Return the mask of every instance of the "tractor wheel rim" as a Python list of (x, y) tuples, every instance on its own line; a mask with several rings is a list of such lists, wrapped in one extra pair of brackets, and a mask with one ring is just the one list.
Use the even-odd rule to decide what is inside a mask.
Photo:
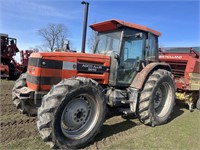
[(173, 94), (172, 88), (170, 84), (166, 82), (164, 82), (159, 86), (154, 98), (154, 108), (155, 112), (158, 117), (164, 117), (170, 108), (172, 102), (172, 98), (171, 98)]
[(61, 119), (61, 128), (63, 133), (67, 138), (74, 139), (79, 139), (83, 137), (91, 131), (95, 124), (98, 119), (97, 119), (99, 114), (97, 113), (99, 112), (98, 109), (95, 99), (89, 95), (85, 94), (84, 95), (80, 95), (77, 97), (71, 100), (66, 106), (62, 114)]

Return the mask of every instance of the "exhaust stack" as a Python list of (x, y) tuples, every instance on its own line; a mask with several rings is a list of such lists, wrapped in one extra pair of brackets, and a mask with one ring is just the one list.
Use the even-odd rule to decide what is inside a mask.
[(81, 52), (84, 53), (85, 53), (85, 49), (86, 37), (87, 25), (88, 15), (89, 3), (84, 1), (83, 1), (80, 3), (85, 5), (84, 20), (83, 28), (82, 43), (82, 47)]

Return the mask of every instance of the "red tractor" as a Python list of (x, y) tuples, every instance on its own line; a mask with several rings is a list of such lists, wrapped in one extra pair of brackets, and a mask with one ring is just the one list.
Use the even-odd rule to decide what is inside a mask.
[(28, 63), (28, 58), (33, 51), (34, 50), (30, 50), (20, 51), (21, 57), (21, 63), (17, 63), (17, 62), (14, 58), (14, 57), (19, 50), (16, 45), (17, 45), (17, 41), (15, 38), (11, 38), (7, 35), (9, 34), (0, 34), (1, 44), (1, 50), (0, 48), (1, 56), (1, 66), (0, 64), (1, 77), (5, 78), (14, 79), (18, 78), (20, 74), (26, 72)]
[(193, 109), (194, 103), (199, 110), (200, 108), (200, 100), (199, 96), (200, 84), (200, 53), (197, 51), (198, 47), (194, 48), (182, 47), (178, 47), (180, 48), (170, 48), (164, 51), (165, 50), (160, 50), (160, 54), (159, 57), (160, 61), (170, 64), (172, 71), (173, 74), (175, 78), (176, 86), (177, 90), (176, 95), (176, 99), (185, 101), (187, 102), (189, 106), (189, 110), (192, 111)]
[(21, 76), (15, 83), (12, 93), (12, 98), (13, 102), (20, 111), (29, 115), (38, 115), (37, 126), (42, 139), (53, 148), (68, 149), (75, 149), (82, 148), (92, 141), (99, 132), (109, 112), (119, 115), (125, 116), (137, 116), (143, 124), (151, 126), (161, 125), (167, 122), (174, 106), (175, 96), (175, 84), (169, 64), (158, 62), (158, 38), (161, 33), (147, 27), (119, 20), (110, 20), (98, 23), (89, 26), (98, 33), (94, 50), (94, 54), (67, 52), (50, 52), (32, 53), (29, 59), (27, 72)]

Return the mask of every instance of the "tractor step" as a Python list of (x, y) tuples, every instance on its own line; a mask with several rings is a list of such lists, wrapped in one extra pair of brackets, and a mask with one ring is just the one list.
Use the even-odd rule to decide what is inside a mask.
[(126, 115), (134, 114), (134, 112), (129, 109), (131, 108), (120, 108), (119, 111), (120, 112)]
[(121, 103), (124, 104), (129, 104), (134, 102), (132, 101), (126, 100), (122, 100)]

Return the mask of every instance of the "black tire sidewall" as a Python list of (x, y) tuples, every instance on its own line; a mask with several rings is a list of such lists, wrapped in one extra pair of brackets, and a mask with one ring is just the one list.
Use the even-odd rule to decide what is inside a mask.
[[(174, 86), (174, 82), (171, 77), (167, 75), (163, 75), (163, 76), (160, 77), (162, 78), (159, 78), (154, 87), (152, 91), (152, 95), (150, 99), (150, 113), (152, 116), (153, 122), (157, 125), (159, 125), (165, 123), (169, 117), (171, 113), (174, 106), (175, 96), (175, 87), (171, 87)], [(169, 90), (171, 89), (172, 91), (172, 97), (169, 108), (167, 111), (167, 113), (162, 117), (157, 116), (154, 108), (154, 97), (159, 87), (162, 83), (165, 83), (163, 82), (168, 82), (170, 86), (171, 86)]]
[(12, 90), (12, 97), (15, 97), (16, 95), (15, 90), (16, 90), (23, 87), (27, 86), (26, 81), (26, 74), (21, 74), (21, 76), (16, 80)]
[(197, 109), (200, 110), (200, 97), (197, 101), (196, 106)]
[[(85, 86), (71, 92), (70, 94), (66, 94), (64, 99), (60, 105), (55, 112), (54, 117), (55, 118), (52, 123), (53, 123), (53, 133), (56, 133), (52, 136), (55, 136), (54, 139), (57, 139), (57, 143), (60, 145), (59, 147), (67, 148), (65, 147), (74, 148), (80, 148), (86, 144), (87, 142), (87, 145), (90, 141), (90, 139), (93, 139), (95, 135), (96, 137), (96, 132), (98, 132), (104, 121), (105, 117), (105, 113), (106, 111), (104, 110), (106, 105), (105, 103), (105, 99), (103, 102), (101, 99), (105, 97), (101, 94), (99, 94), (99, 92), (96, 88), (89, 86)], [(71, 100), (72, 98), (76, 97), (81, 94), (89, 94), (95, 98), (99, 104), (97, 107), (99, 106), (100, 112), (99, 117), (97, 120), (96, 124), (93, 128), (87, 135), (82, 138), (77, 140), (67, 139), (65, 135), (62, 133), (61, 124), (61, 117), (64, 110), (66, 106)], [(64, 147), (62, 146), (65, 145)]]
[(19, 108), (17, 109), (21, 109), (23, 112), (23, 113), (28, 115), (29, 116), (36, 116), (37, 114), (37, 110), (36, 106), (32, 106), (32, 104), (31, 104), (29, 99), (25, 100), (22, 100), (17, 97), (16, 96), (16, 92), (14, 91), (23, 87), (27, 87), (26, 78), (26, 73), (22, 73), (24, 74), (21, 74), (18, 80), (16, 80), (15, 84), (12, 91), (12, 95), (13, 101), (17, 99), (20, 101), (20, 105), (18, 106)]

